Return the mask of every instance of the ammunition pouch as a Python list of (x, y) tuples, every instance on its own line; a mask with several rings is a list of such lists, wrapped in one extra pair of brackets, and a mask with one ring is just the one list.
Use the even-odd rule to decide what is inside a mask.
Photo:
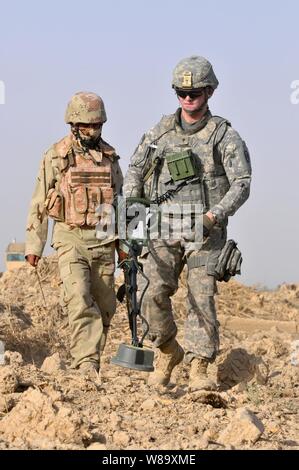
[(195, 268), (202, 266), (206, 266), (207, 274), (214, 276), (217, 281), (223, 281), (227, 282), (231, 277), (241, 273), (242, 254), (237, 247), (237, 243), (233, 240), (228, 240), (222, 249), (223, 250), (218, 250), (208, 253), (202, 253), (196, 256), (187, 259), (187, 265), (189, 270)]
[(188, 149), (183, 151), (175, 153), (167, 154), (165, 156), (168, 167), (169, 172), (173, 181), (175, 182), (198, 176), (198, 168), (196, 164), (195, 158), (191, 150), (192, 149)]
[(62, 222), (65, 220), (64, 203), (64, 199), (63, 195), (54, 188), (53, 188), (48, 191), (46, 199), (44, 204), (47, 215), (56, 221)]

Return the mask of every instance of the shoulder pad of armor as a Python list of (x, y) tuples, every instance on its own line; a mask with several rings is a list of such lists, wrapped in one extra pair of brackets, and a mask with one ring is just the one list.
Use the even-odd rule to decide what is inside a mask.
[(230, 127), (231, 125), (231, 123), (226, 119), (222, 117), (218, 116), (212, 116), (212, 118), (211, 118), (216, 125), (215, 131), (214, 134), (214, 144), (216, 145), (221, 141), (225, 134), (228, 126)]
[(56, 144), (52, 145), (44, 152), (44, 158), (48, 159), (52, 159), (54, 157), (55, 159), (56, 154), (55, 149), (55, 145)]
[(58, 142), (54, 144), (54, 148), (57, 156), (62, 157), (60, 158), (65, 158), (70, 150), (72, 146), (72, 139), (71, 135), (69, 135), (65, 137)]
[(173, 114), (169, 115), (163, 115), (161, 119), (157, 125), (157, 128), (164, 132), (173, 128), (175, 124), (175, 115)]
[(100, 145), (100, 147), (102, 151), (105, 156), (112, 159), (112, 160), (116, 160), (120, 158), (119, 157), (116, 153), (115, 148), (113, 147), (102, 139)]
[(214, 115), (210, 118), (218, 125), (224, 122), (226, 122), (227, 125), (231, 126), (230, 120), (229, 122), (226, 118), (224, 118), (220, 116)]
[(166, 115), (162, 116), (161, 120), (151, 129), (149, 133), (151, 136), (153, 142), (157, 141), (158, 140), (165, 134), (171, 130), (175, 128), (175, 115), (173, 114), (171, 115)]

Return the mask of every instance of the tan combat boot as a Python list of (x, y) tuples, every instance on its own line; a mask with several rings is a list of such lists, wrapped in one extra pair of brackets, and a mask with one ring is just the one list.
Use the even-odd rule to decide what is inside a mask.
[(208, 378), (207, 374), (207, 370), (209, 361), (201, 358), (194, 358), (191, 362), (191, 367), (189, 377), (189, 389), (192, 391), (200, 390), (204, 390), (209, 391), (216, 390), (216, 384), (212, 380)]
[(159, 347), (160, 351), (158, 359), (156, 364), (155, 371), (149, 375), (148, 381), (148, 385), (152, 386), (157, 385), (162, 385), (166, 386), (170, 380), (171, 374), (175, 366), (179, 364), (183, 359), (184, 355), (184, 351), (177, 341), (175, 339), (171, 339), (171, 340)]
[(84, 376), (89, 377), (97, 381), (100, 379), (99, 372), (99, 367), (96, 362), (90, 361), (86, 361), (82, 363), (81, 363), (78, 368), (79, 373)]

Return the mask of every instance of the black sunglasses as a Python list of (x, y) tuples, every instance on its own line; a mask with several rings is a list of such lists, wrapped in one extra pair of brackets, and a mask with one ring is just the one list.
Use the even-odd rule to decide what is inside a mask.
[(204, 89), (200, 89), (196, 91), (186, 91), (178, 89), (176, 89), (176, 95), (184, 99), (188, 96), (192, 100), (197, 98), (203, 95), (204, 93)]

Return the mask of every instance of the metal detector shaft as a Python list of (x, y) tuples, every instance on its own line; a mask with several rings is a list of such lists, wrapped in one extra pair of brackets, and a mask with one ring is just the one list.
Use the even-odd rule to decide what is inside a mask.
[(129, 316), (130, 325), (132, 334), (132, 345), (137, 347), (139, 346), (139, 342), (137, 334), (137, 317), (139, 314), (139, 307), (137, 299), (137, 274), (138, 270), (135, 262), (134, 261), (131, 265), (129, 273), (130, 281), (131, 306), (131, 310)]

